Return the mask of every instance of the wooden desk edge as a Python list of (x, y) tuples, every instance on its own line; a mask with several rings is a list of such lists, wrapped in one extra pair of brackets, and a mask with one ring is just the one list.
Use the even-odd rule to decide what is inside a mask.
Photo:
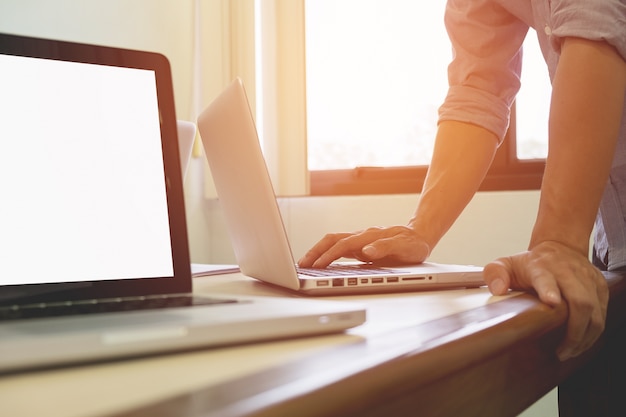
[[(525, 294), (381, 336), (379, 341), (371, 340), (329, 350), (295, 363), (287, 363), (242, 379), (204, 388), (136, 410), (121, 415), (127, 417), (176, 415), (181, 416), (274, 416), (278, 415), (319, 416), (347, 416), (414, 415), (417, 409), (421, 415), (454, 416), (496, 416), (517, 415), (560, 383), (593, 355), (594, 351), (563, 364), (556, 358), (555, 349), (562, 337), (567, 314), (566, 307), (551, 308), (541, 303), (533, 295)], [(626, 321), (626, 312), (620, 306), (626, 305), (626, 281), (622, 275), (606, 273), (611, 293), (606, 338)]]

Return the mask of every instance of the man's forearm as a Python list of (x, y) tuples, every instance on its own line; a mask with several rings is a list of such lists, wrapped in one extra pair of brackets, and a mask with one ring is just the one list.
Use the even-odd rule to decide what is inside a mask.
[(549, 130), (550, 138), (550, 148), (543, 180), (539, 211), (529, 248), (543, 241), (557, 241), (583, 254), (587, 255), (589, 237), (609, 172), (619, 131), (626, 81), (626, 64), (612, 47), (602, 42), (593, 42), (569, 37), (563, 42), (561, 58), (554, 78)]
[(476, 125), (450, 121), (443, 121), (439, 126), (435, 148), (432, 160), (414, 217), (410, 220), (410, 225), (427, 241), (432, 249), (451, 226), (472, 198), (482, 181), (493, 159), (497, 146), (497, 137), (489, 131)]

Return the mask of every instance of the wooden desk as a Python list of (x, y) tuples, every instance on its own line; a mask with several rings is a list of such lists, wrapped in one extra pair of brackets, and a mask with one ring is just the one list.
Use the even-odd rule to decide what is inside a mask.
[[(190, 352), (0, 377), (0, 415), (90, 416), (105, 415), (132, 416), (300, 416), (515, 416), (566, 379), (593, 356), (626, 322), (626, 282), (621, 275), (608, 274), (611, 293), (607, 333), (595, 351), (571, 361), (561, 364), (553, 353), (562, 335), (567, 313), (565, 308), (551, 309), (527, 294), (514, 294), (508, 297), (493, 297), (484, 289), (340, 298), (356, 300), (368, 306), (368, 324), (343, 334)], [(288, 295), (237, 274), (196, 279), (194, 290), (199, 293), (219, 292), (229, 294)]]

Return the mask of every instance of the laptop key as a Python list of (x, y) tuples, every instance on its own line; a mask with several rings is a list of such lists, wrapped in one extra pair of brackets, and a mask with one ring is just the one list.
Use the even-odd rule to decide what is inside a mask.
[(364, 265), (335, 265), (325, 268), (297, 268), (298, 273), (306, 276), (319, 277), (353, 275), (371, 275), (388, 274), (393, 271), (391, 269), (372, 266)]

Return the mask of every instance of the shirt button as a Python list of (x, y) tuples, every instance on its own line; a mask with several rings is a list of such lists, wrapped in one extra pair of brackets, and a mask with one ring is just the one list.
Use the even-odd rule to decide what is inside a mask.
[(546, 24), (544, 28), (544, 32), (547, 36), (551, 36), (552, 32), (551, 28), (547, 25)]

